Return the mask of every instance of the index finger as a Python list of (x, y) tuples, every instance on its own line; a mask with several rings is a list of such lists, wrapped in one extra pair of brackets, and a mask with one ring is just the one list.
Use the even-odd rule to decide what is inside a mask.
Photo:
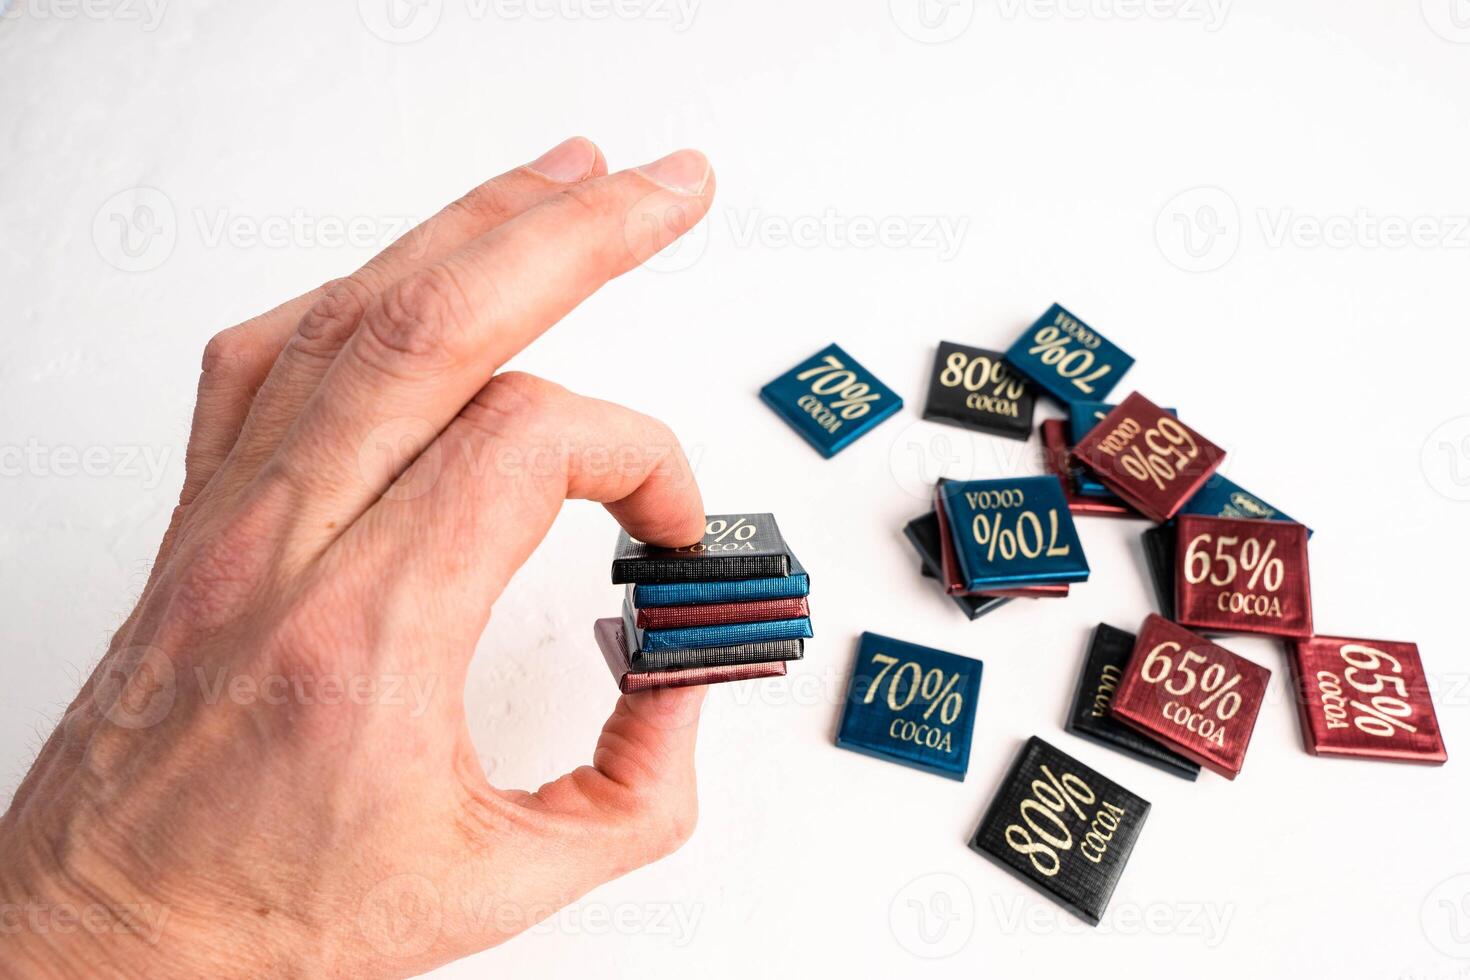
[[(372, 304), (271, 462), (313, 505), (313, 516), (341, 525), (354, 520), (468, 403), (503, 363), (613, 277), (630, 270), (689, 229), (707, 212), (714, 183), (706, 158), (694, 151), (681, 151), (651, 165), (582, 183), (531, 209), (437, 263), (391, 286)], [(361, 445), (383, 424), (402, 417), (424, 421), (417, 430), (399, 433), (383, 466), (366, 481), (355, 465)]]

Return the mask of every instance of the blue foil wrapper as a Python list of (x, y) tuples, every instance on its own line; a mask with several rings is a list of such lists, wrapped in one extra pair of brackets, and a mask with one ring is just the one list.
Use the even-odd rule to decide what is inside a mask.
[(941, 485), (941, 502), (945, 508), (963, 578), (970, 592), (1040, 583), (1084, 582), (1091, 573), (1059, 479), (1053, 475), (1010, 479), (948, 482)]
[(771, 578), (700, 582), (686, 582), (633, 585), (632, 590), (633, 602), (638, 608), (734, 602), (807, 596), (811, 587), (809, 575), (794, 554), (790, 560), (790, 574)]
[(836, 344), (831, 344), (763, 387), (760, 392), (761, 399), (824, 457), (830, 458), (900, 409), (903, 403), (901, 398)]
[(1059, 304), (1053, 304), (1046, 313), (1028, 328), (1006, 352), (1006, 360), (1048, 394), (1065, 405), (1078, 401), (1102, 401), (1134, 363), (1133, 358)]
[(860, 643), (836, 741), (840, 747), (962, 782), (967, 770), (983, 665), (977, 660), (864, 631)]

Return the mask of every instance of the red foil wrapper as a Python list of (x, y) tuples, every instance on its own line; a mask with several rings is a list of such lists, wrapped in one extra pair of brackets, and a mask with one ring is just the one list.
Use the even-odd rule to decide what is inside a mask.
[(1295, 643), (1292, 664), (1305, 747), (1314, 755), (1355, 757), (1438, 765), (1448, 759), (1417, 647), (1413, 643), (1321, 636)]
[(1303, 639), (1312, 636), (1311, 592), (1308, 564), (1308, 531), (1303, 525), (1287, 522), (1184, 515), (1177, 520), (1175, 573), (1176, 621), (1186, 626), (1213, 631), (1257, 633)]
[(658, 629), (713, 625), (739, 624), (806, 617), (810, 614), (807, 597), (790, 597), (773, 599), (731, 603), (714, 603), (680, 606), (637, 607), (636, 624), (639, 629)]
[(1135, 648), (1112, 699), (1113, 717), (1220, 775), (1233, 780), (1240, 772), (1270, 677), (1270, 671), (1157, 615), (1150, 615), (1142, 625)]
[(1028, 585), (1010, 589), (995, 589), (984, 592), (974, 592), (968, 591), (960, 570), (945, 509), (936, 490), (934, 508), (939, 526), (941, 549), (941, 564), (944, 577), (944, 586), (947, 594), (963, 596), (1021, 598), (1053, 598), (1066, 597), (1069, 593), (1069, 583)]
[(1041, 422), (1041, 439), (1044, 463), (1048, 472), (1059, 478), (1070, 510), (1075, 515), (1127, 517), (1142, 517), (1131, 508), (1106, 500), (1078, 495), (1070, 465), (1071, 450), (1068, 445), (1066, 423), (1062, 420), (1053, 419)]
[(630, 671), (626, 650), (622, 617), (597, 619), (594, 623), (594, 637), (617, 684), (621, 693), (628, 694), (656, 688), (698, 686), (725, 682), (783, 676), (787, 673), (786, 663), (782, 661), (737, 665), (688, 668), (643, 672)]
[(1132, 393), (1097, 424), (1073, 450), (1074, 457), (1092, 470), (1102, 483), (1151, 520), (1161, 523), (1170, 519), (1218, 467), (1226, 452), (1136, 392)]

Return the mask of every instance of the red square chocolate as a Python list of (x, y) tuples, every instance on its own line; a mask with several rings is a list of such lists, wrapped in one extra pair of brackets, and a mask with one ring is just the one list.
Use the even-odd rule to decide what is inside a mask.
[(1185, 626), (1212, 631), (1257, 633), (1303, 639), (1312, 636), (1311, 594), (1308, 564), (1308, 529), (1294, 522), (1183, 515), (1177, 520), (1175, 575), (1176, 621)]
[(1292, 669), (1298, 688), (1298, 704), (1306, 749), (1314, 755), (1358, 757), (1438, 765), (1448, 760), (1417, 646), (1413, 643), (1319, 636), (1295, 644)]
[(1101, 482), (1145, 516), (1159, 523), (1170, 519), (1218, 467), (1226, 452), (1139, 394), (1134, 391), (1093, 428), (1073, 450), (1074, 457), (1092, 470)]
[(1233, 780), (1240, 772), (1270, 677), (1270, 671), (1157, 615), (1147, 617), (1113, 698), (1112, 714), (1117, 719), (1214, 772)]
[(1133, 509), (1108, 499), (1090, 498), (1077, 493), (1074, 478), (1070, 467), (1071, 451), (1067, 443), (1066, 423), (1059, 419), (1050, 419), (1042, 422), (1040, 429), (1045, 469), (1060, 480), (1069, 509), (1074, 515), (1129, 517), (1140, 517)]

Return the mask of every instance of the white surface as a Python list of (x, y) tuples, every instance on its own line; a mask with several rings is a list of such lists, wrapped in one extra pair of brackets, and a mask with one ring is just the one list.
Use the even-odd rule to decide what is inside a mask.
[[(691, 247), (611, 286), (515, 365), (661, 416), (688, 442), (710, 511), (773, 510), (814, 576), (817, 640), (788, 681), (714, 691), (701, 738), (702, 824), (676, 857), (602, 888), (554, 922), (441, 976), (1028, 975), (1466, 977), (1470, 962), (1469, 898), (1470, 866), (1464, 787), (1470, 737), (1463, 559), (1470, 514), (1470, 397), (1466, 392), (1470, 27), (1458, 29), (1451, 0), (1401, 2), (1152, 0), (1141, 17), (1127, 0), (955, 0), (927, 45), (906, 0), (811, 4), (703, 1), (685, 25), (670, 5), (622, 0), (627, 19), (567, 0), (521, 4), (427, 0), (417, 43), (388, 43), (366, 30), (354, 4), (172, 2), (154, 24), (141, 1), (101, 0), (91, 16), (64, 0), (13, 0), (0, 28), (5, 178), (0, 217), (0, 403), (6, 471), (0, 482), (0, 605), (6, 630), (0, 721), (0, 792), (6, 797), (132, 600), (176, 494), (200, 347), (212, 332), (353, 267), (410, 218), (578, 131), (598, 140), (616, 168), (689, 144), (706, 149), (720, 173), (717, 207)], [(1453, 761), (1442, 770), (1310, 758), (1302, 749), (1278, 646), (1246, 639), (1231, 645), (1275, 671), (1243, 777), (1187, 783), (1065, 734), (1060, 727), (1090, 627), (1101, 619), (1131, 628), (1151, 607), (1134, 523), (1089, 519), (1081, 526), (1094, 577), (1064, 602), (1019, 603), (972, 625), (920, 577), (900, 526), (919, 511), (917, 457), (939, 434), (977, 476), (1035, 470), (1017, 445), (917, 421), (935, 341), (1002, 346), (1056, 298), (1139, 358), (1127, 380), (1230, 448), (1228, 474), (1315, 526), (1312, 578), (1318, 628), (1420, 643)], [(612, 523), (592, 505), (572, 505), (498, 605), (466, 691), (476, 740), (494, 781), (529, 786), (586, 760), (614, 693), (587, 633), (619, 600), (587, 548), (612, 547)], [(1036, 732), (1155, 803), (1104, 928), (1085, 929), (963, 846), (1004, 767)], [(830, 743), (857, 633), (865, 628), (984, 658), (986, 669), (969, 779), (957, 784), (838, 750)], [(833, 460), (824, 462), (756, 400), (759, 384), (834, 339), (906, 396), (906, 410)], [(128, 259), (112, 220), (151, 203), (166, 234)], [(1228, 232), (1183, 251), (1179, 221), (1210, 219), (1211, 206)], [(1420, 242), (1382, 247), (1373, 228), (1425, 216)], [(854, 221), (889, 218), (907, 245), (865, 243)], [(356, 247), (335, 241), (317, 222), (359, 218), (371, 231)], [(266, 242), (248, 232), (298, 214), (317, 229)], [(92, 476), (75, 474), (65, 447), (93, 448)], [(935, 221), (961, 233), (951, 249), (922, 230)], [(1347, 231), (1347, 241), (1314, 245), (1313, 225)], [(381, 30), (380, 0), (362, 3)]]

